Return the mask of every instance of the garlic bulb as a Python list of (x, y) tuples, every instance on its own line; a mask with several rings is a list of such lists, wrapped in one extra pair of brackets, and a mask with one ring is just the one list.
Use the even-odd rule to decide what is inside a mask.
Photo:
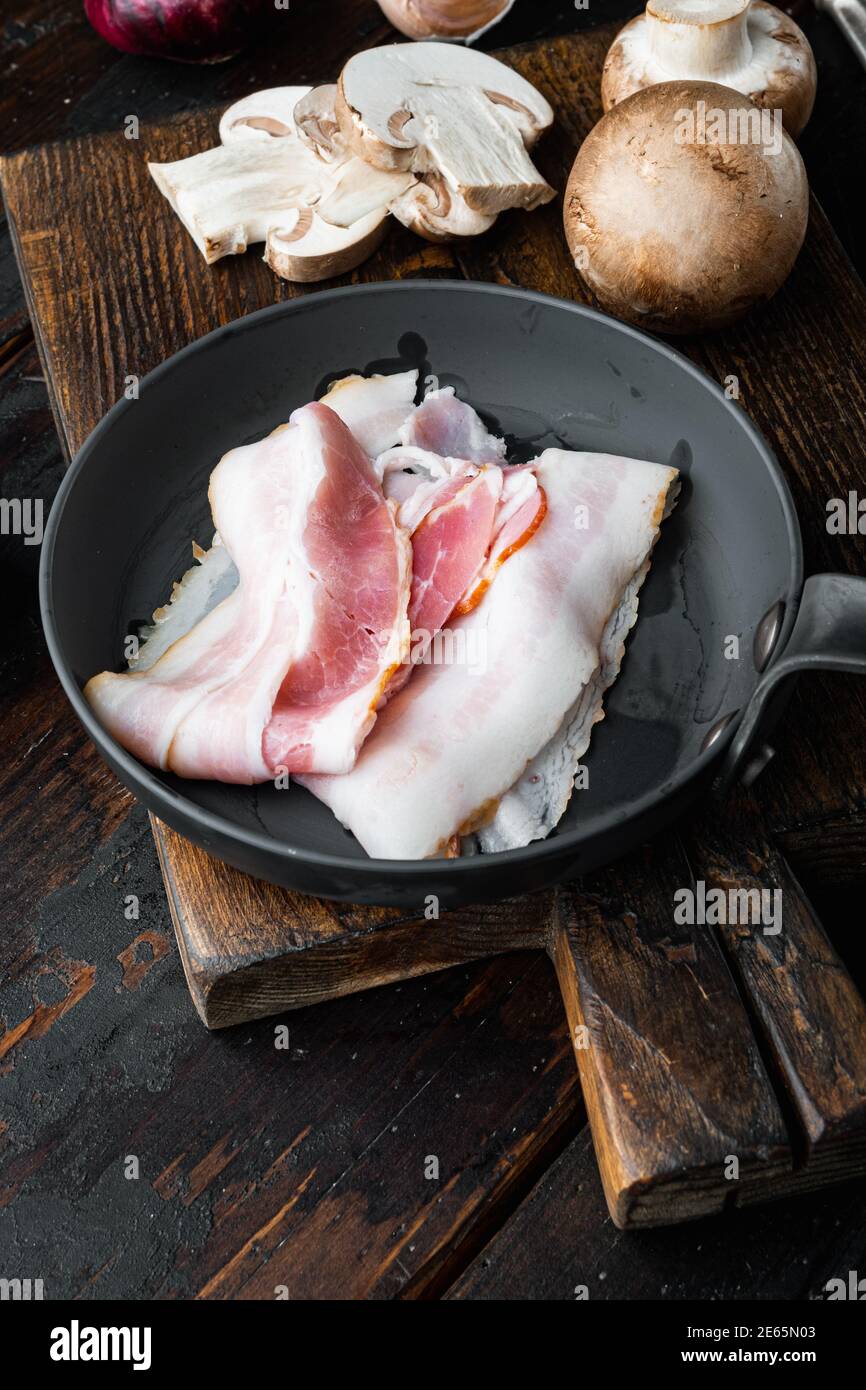
[(388, 19), (401, 33), (415, 40), (438, 39), (471, 43), (500, 21), (512, 8), (514, 0), (379, 0), (380, 6)]

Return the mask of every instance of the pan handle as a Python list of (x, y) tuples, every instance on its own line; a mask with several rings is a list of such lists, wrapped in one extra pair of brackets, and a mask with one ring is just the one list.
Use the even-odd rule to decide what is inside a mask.
[[(806, 579), (794, 626), (783, 654), (762, 677), (745, 711), (712, 789), (716, 796), (723, 797), (742, 772), (771, 698), (783, 681), (806, 670), (828, 670), (866, 674), (866, 579), (847, 575), (821, 574)], [(765, 765), (759, 758), (758, 769)]]

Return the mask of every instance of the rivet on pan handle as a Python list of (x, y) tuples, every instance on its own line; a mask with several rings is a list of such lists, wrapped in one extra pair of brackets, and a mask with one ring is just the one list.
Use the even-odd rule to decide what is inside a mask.
[(747, 759), (756, 757), (769, 761), (766, 748), (753, 750), (752, 745), (771, 696), (783, 681), (805, 670), (828, 670), (866, 674), (866, 579), (845, 575), (823, 574), (810, 577), (805, 583), (794, 627), (783, 654), (764, 674), (744, 714), (712, 790), (718, 796), (723, 796), (747, 765)]

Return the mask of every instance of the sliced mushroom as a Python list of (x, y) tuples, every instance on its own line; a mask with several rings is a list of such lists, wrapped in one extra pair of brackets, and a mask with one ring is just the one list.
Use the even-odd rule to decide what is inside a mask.
[(773, 5), (754, 0), (649, 0), (645, 13), (632, 20), (617, 36), (607, 55), (602, 80), (602, 98), (605, 112), (639, 89), (677, 78), (717, 82), (739, 91), (763, 108), (781, 110), (785, 128), (796, 138), (807, 123), (813, 107), (816, 88), (816, 67), (810, 44), (796, 23)]
[(440, 43), (386, 46), (357, 54), (342, 71), (335, 111), (348, 147), (359, 157), (381, 169), (440, 175), (452, 193), (460, 195), (473, 210), (490, 216), (510, 207), (534, 208), (556, 196), (530, 159), (526, 150), (553, 121), (553, 110), (536, 89), (516, 72), (484, 53)]
[(416, 176), (408, 172), (378, 170), (353, 156), (337, 168), (323, 186), (320, 200), (316, 207), (317, 214), (324, 220), (338, 227), (348, 227), (377, 209), (384, 214), (416, 183)]
[(305, 86), (271, 88), (256, 92), (236, 102), (224, 112), (219, 125), (220, 142), (227, 145), (239, 140), (252, 140), (265, 141), (275, 138), (283, 138), (296, 135), (295, 112), (298, 103), (310, 95), (311, 89)]
[(311, 89), (303, 89), (304, 94), (298, 100), (294, 108), (294, 123), (300, 138), (316, 154), (327, 163), (338, 162), (346, 159), (346, 149), (336, 116), (337, 84), (328, 84)]
[[(150, 172), (209, 263), (245, 251), (252, 242), (266, 241), (265, 260), (284, 278), (308, 282), (347, 272), (372, 254), (384, 236), (390, 200), (404, 192), (415, 177), (407, 174), (387, 175), (368, 168), (347, 152), (327, 164), (300, 138), (294, 119), (295, 106), (312, 92), (308, 87), (287, 87), (257, 92), (228, 108), (220, 123), (223, 145), (173, 164), (150, 164)], [(322, 205), (329, 217), (321, 216)]]
[(337, 226), (345, 227), (379, 207), (385, 208), (413, 185), (415, 176), (405, 171), (390, 171), (378, 169), (364, 162), (347, 149), (336, 118), (335, 105), (338, 90), (336, 84), (310, 89), (294, 108), (294, 120), (299, 138), (322, 161), (331, 167), (331, 173), (323, 184), (322, 195), (317, 210), (321, 217)]
[(388, 220), (376, 212), (342, 230), (322, 220), (312, 208), (295, 209), (281, 227), (273, 227), (268, 231), (264, 260), (280, 277), (293, 282), (313, 282), (347, 273), (356, 268), (372, 255), (384, 239)]
[(496, 220), (496, 215), (480, 213), (471, 208), (461, 196), (451, 191), (440, 174), (421, 175), (403, 195), (391, 203), (390, 211), (403, 225), (429, 241), (438, 242), (478, 235), (488, 230)]
[[(804, 239), (808, 216), (808, 185), (803, 162), (791, 138), (779, 129), (777, 146), (739, 138), (751, 125), (742, 117), (767, 115), (741, 94), (718, 84), (676, 81), (644, 89), (615, 106), (590, 133), (577, 155), (566, 193), (564, 212), (567, 241), (580, 273), (605, 310), (656, 332), (681, 333), (724, 327), (744, 314), (752, 306), (771, 297), (789, 275)], [(717, 137), (727, 128), (726, 138), (702, 138), (697, 119), (690, 136), (689, 121), (700, 109), (723, 113), (725, 120), (711, 132)]]
[(514, 0), (379, 0), (380, 7), (391, 23), (402, 33), (415, 40), (432, 39), (459, 41), (470, 43), (480, 37), (502, 19), (512, 8)]
[(258, 141), (239, 140), (169, 164), (149, 163), (149, 171), (209, 264), (227, 255), (242, 253), (252, 243), (265, 240), (271, 227), (284, 224), (290, 211), (316, 203), (320, 195), (319, 167), (312, 154), (295, 139)]

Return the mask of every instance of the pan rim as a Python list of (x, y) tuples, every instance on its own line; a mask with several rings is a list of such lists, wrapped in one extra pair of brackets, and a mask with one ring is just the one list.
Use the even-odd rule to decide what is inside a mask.
[[(41, 617), (49, 654), (62, 687), (78, 719), (101, 755), (136, 796), (170, 824), (190, 822), (202, 833), (222, 838), (274, 861), (306, 863), (318, 869), (373, 879), (387, 875), (393, 880), (423, 877), (429, 881), (469, 874), (491, 876), (500, 865), (519, 866), (578, 852), (582, 843), (636, 820), (654, 807), (662, 807), (706, 771), (732, 741), (743, 712), (739, 710), (720, 739), (672, 777), (631, 802), (626, 811), (614, 808), (592, 819), (591, 828), (576, 827), (518, 849), (449, 860), (406, 860), (348, 856), (293, 846), (206, 809), (164, 784), (156, 773), (127, 752), (100, 726), (66, 660), (54, 618), (52, 586), (56, 543), (68, 501), (89, 460), (118, 417), (135, 403), (122, 397), (107, 411), (72, 459), (52, 505), (41, 548), (39, 591)], [(220, 326), (173, 353), (141, 379), (140, 389), (161, 379), (178, 361), (217, 343), (222, 337), (246, 332), (273, 318), (315, 311), (318, 304), (371, 295), (447, 291), (501, 297), (558, 308), (612, 328), (657, 353), (711, 391), (749, 437), (775, 486), (787, 530), (791, 574), (782, 628), (771, 665), (784, 653), (804, 582), (802, 537), (791, 491), (772, 450), (746, 412), (736, 406), (709, 374), (666, 342), (588, 306), (534, 290), (467, 280), (414, 279), (374, 282), (318, 291), (260, 309)]]

